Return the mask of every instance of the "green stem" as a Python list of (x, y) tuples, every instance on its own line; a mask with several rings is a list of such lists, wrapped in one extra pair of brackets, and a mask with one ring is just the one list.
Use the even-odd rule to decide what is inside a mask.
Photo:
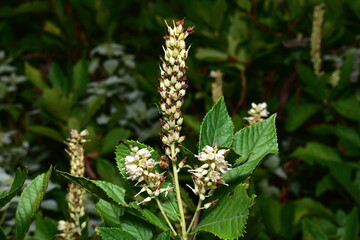
[[(176, 195), (179, 209), (180, 215), (180, 223), (182, 231), (182, 239), (187, 240), (187, 235), (185, 218), (180, 191), (179, 181), (178, 174), (178, 170), (175, 161), (172, 161), (173, 170), (175, 187)], [(172, 159), (176, 156), (175, 153), (175, 145), (173, 142), (171, 146), (171, 151)]]
[(197, 207), (194, 213), (193, 217), (187, 230), (187, 234), (190, 232), (192, 227), (194, 223), (196, 218), (197, 218), (198, 213), (200, 210), (202, 204), (202, 200), (199, 199)]
[(177, 233), (173, 227), (166, 214), (160, 202), (156, 196), (155, 199), (161, 212), (165, 219), (165, 220), (176, 237)]

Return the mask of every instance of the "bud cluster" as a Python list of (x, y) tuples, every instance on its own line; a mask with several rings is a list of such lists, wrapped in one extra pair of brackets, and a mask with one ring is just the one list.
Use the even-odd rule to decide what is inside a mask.
[(189, 186), (196, 195), (199, 195), (200, 199), (203, 200), (207, 197), (212, 195), (215, 189), (221, 184), (226, 185), (221, 174), (222, 174), (230, 170), (230, 165), (225, 159), (225, 155), (228, 149), (218, 149), (217, 144), (213, 147), (206, 145), (198, 155), (195, 155), (203, 164), (199, 166), (192, 170), (187, 170), (193, 175), (194, 189)]
[(252, 124), (263, 121), (264, 119), (264, 118), (268, 117), (269, 113), (267, 110), (267, 104), (265, 102), (257, 104), (253, 103), (251, 104), (252, 108), (247, 112), (252, 116), (243, 118), (248, 121), (250, 125), (251, 124)]
[[(75, 239), (76, 236), (80, 236), (82, 231), (86, 227), (86, 222), (80, 223), (80, 218), (85, 215), (84, 205), (83, 200), (84, 202), (85, 191), (84, 189), (72, 183), (68, 187), (68, 203), (69, 213), (71, 220), (69, 222), (61, 220), (58, 225), (58, 230), (62, 232), (59, 236), (65, 239)], [(80, 177), (84, 176), (85, 171), (84, 162), (84, 151), (83, 144), (88, 141), (84, 137), (89, 134), (87, 130), (83, 130), (79, 134), (77, 130), (70, 130), (70, 138), (67, 138), (66, 144), (68, 149), (64, 150), (69, 154), (70, 158), (70, 172), (73, 176)]]
[(165, 152), (174, 162), (176, 159), (175, 155), (179, 152), (179, 148), (174, 148), (174, 154), (171, 154), (171, 147), (173, 144), (180, 143), (185, 140), (185, 136), (181, 136), (180, 133), (183, 121), (183, 117), (181, 111), (181, 107), (183, 103), (185, 94), (188, 87), (187, 83), (186, 70), (186, 65), (185, 61), (187, 57), (189, 48), (186, 48), (185, 38), (193, 32), (193, 27), (188, 27), (187, 29), (183, 28), (184, 20), (180, 21), (177, 21), (172, 28), (167, 24), (169, 35), (164, 36), (166, 48), (163, 45), (164, 54), (164, 58), (160, 58), (162, 62), (160, 69), (161, 75), (159, 79), (160, 81), (160, 87), (158, 88), (161, 98), (160, 107), (163, 117), (160, 122), (163, 131), (160, 135), (162, 141), (165, 147)]
[(141, 193), (146, 191), (149, 196), (139, 203), (140, 204), (148, 202), (153, 198), (159, 196), (160, 193), (165, 192), (167, 193), (170, 189), (169, 187), (165, 188), (161, 188), (161, 184), (164, 182), (164, 178), (163, 173), (159, 173), (153, 170), (156, 164), (158, 164), (151, 156), (151, 152), (146, 148), (142, 148), (130, 146), (131, 151), (130, 155), (125, 157), (125, 169), (129, 179), (133, 181), (137, 181), (136, 185), (141, 182), (145, 182), (141, 185), (142, 188), (139, 193), (134, 196), (136, 197)]

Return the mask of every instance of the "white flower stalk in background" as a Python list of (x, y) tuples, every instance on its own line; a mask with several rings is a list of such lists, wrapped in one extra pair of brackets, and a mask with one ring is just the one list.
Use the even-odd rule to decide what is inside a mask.
[(209, 146), (205, 146), (199, 154), (194, 156), (203, 163), (199, 166), (192, 170), (187, 170), (193, 175), (194, 189), (189, 186), (196, 195), (198, 195), (201, 201), (207, 197), (211, 196), (216, 188), (221, 184), (227, 185), (224, 181), (221, 174), (225, 173), (231, 169), (230, 165), (225, 159), (225, 154), (230, 150), (226, 149), (218, 149), (217, 144), (213, 147)]
[(320, 76), (324, 73), (321, 72), (322, 59), (321, 58), (321, 44), (322, 30), (322, 26), (324, 19), (325, 10), (324, 8), (324, 4), (320, 4), (316, 6), (315, 6), (313, 14), (312, 32), (311, 35), (311, 50), (310, 54), (316, 76)]
[[(64, 239), (74, 239), (78, 236), (80, 236), (82, 231), (86, 225), (86, 220), (82, 224), (80, 220), (85, 214), (84, 205), (83, 200), (84, 202), (85, 191), (84, 189), (70, 182), (68, 190), (68, 202), (69, 214), (72, 221), (59, 221), (58, 226), (58, 230), (62, 232), (62, 233), (58, 235)], [(68, 149), (64, 150), (69, 154), (70, 158), (70, 173), (74, 176), (79, 177), (83, 177), (85, 172), (84, 161), (84, 150), (83, 146), (86, 141), (84, 137), (89, 134), (87, 130), (83, 130), (79, 134), (77, 130), (70, 130), (70, 138), (67, 138), (66, 144)]]
[(151, 153), (148, 149), (144, 148), (139, 149), (136, 145), (135, 147), (130, 146), (131, 154), (125, 158), (125, 169), (129, 179), (133, 181), (137, 181), (136, 185), (140, 184), (141, 188), (142, 187), (138, 194), (135, 195), (136, 198), (140, 193), (145, 192), (149, 195), (141, 202), (139, 204), (145, 203), (158, 196), (164, 192), (167, 194), (171, 187), (161, 188), (161, 184), (164, 182), (164, 178), (163, 173), (158, 173), (157, 171), (153, 171), (154, 167), (159, 163), (152, 158), (151, 157)]
[(253, 103), (251, 104), (252, 108), (247, 112), (252, 116), (243, 118), (248, 121), (250, 125), (251, 124), (252, 124), (263, 121), (263, 120), (269, 116), (269, 112), (267, 110), (267, 104), (264, 102), (262, 103), (257, 104)]
[(211, 84), (212, 90), (212, 99), (215, 104), (223, 95), (222, 84), (223, 86), (223, 72), (220, 70), (219, 70), (214, 71), (213, 69), (210, 73), (210, 77), (214, 78), (215, 80), (216, 81)]
[(186, 82), (186, 65), (185, 61), (187, 57), (189, 48), (186, 48), (185, 38), (193, 32), (193, 27), (188, 27), (187, 29), (183, 28), (184, 21), (178, 21), (173, 23), (173, 27), (168, 26), (167, 24), (169, 35), (164, 37), (166, 48), (163, 47), (164, 51), (164, 58), (161, 58), (162, 64), (160, 68), (161, 75), (159, 79), (160, 81), (160, 86), (157, 91), (160, 93), (161, 99), (160, 107), (163, 117), (160, 121), (162, 127), (163, 133), (159, 134), (164, 145), (166, 155), (173, 161), (177, 160), (176, 155), (180, 151), (177, 145), (184, 141), (185, 137), (180, 135), (181, 127), (182, 129), (183, 117), (181, 111), (181, 107), (183, 103), (186, 90), (188, 86)]

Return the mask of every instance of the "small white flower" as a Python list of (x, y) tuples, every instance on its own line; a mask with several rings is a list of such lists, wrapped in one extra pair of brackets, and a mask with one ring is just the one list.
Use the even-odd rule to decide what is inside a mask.
[(263, 119), (267, 117), (268, 117), (269, 113), (267, 110), (267, 104), (264, 102), (262, 103), (257, 104), (253, 103), (251, 104), (252, 108), (247, 112), (252, 116), (248, 117), (243, 118), (246, 120), (251, 124), (265, 120)]
[[(189, 186), (192, 191), (203, 201), (206, 197), (211, 196), (213, 192), (217, 187), (218, 183), (226, 185), (221, 176), (221, 174), (226, 172), (230, 170), (230, 165), (225, 159), (225, 154), (230, 150), (224, 149), (218, 150), (217, 145), (213, 147), (209, 146), (205, 146), (202, 152), (195, 156), (200, 161), (205, 163), (192, 170), (188, 170), (193, 176), (194, 188)], [(206, 196), (206, 191), (208, 193)]]

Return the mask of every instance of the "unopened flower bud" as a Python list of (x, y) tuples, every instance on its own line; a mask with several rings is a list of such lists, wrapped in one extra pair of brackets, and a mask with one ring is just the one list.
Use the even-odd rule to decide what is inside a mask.
[(183, 142), (185, 140), (185, 136), (181, 136), (180, 138), (179, 136), (178, 143), (179, 143)]

